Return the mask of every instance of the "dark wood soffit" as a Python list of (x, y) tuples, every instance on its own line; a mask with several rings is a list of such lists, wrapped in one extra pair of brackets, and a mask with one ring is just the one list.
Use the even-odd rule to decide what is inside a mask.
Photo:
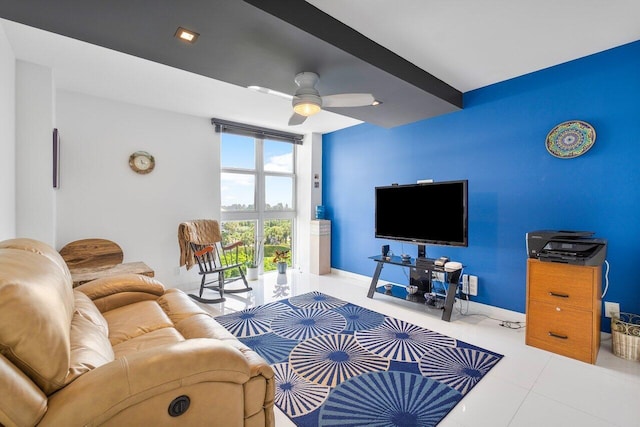
[(384, 47), (373, 41), (307, 2), (299, 0), (243, 0), (246, 2), (322, 40), (335, 46), (356, 57), (460, 108), (463, 108), (463, 94), (456, 89)]

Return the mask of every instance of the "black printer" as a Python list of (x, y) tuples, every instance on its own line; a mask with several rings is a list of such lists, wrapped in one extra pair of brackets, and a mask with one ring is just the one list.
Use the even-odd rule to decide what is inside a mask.
[(588, 231), (539, 230), (527, 233), (526, 236), (527, 250), (529, 258), (535, 258), (543, 261), (563, 263), (586, 266), (598, 266), (603, 264), (606, 258), (607, 240), (591, 237), (596, 233)]

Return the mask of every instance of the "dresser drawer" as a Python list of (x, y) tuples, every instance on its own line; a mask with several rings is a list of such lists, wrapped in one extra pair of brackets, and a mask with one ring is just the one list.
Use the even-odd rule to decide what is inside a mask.
[(576, 266), (530, 260), (528, 268), (528, 299), (557, 305), (564, 308), (571, 307), (593, 310), (594, 296), (599, 291), (600, 283), (599, 276), (600, 268)]
[(593, 313), (589, 311), (567, 308), (563, 308), (558, 305), (529, 300), (527, 311), (527, 319), (526, 344), (590, 363), (595, 363), (592, 359), (593, 342)]

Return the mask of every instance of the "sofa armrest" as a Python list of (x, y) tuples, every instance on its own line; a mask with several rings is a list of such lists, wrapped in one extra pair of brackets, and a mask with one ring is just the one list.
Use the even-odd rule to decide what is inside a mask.
[(47, 410), (47, 399), (43, 392), (20, 370), (0, 353), (0, 392), (0, 425), (9, 427), (16, 426), (36, 425), (43, 416)]
[[(127, 409), (137, 405), (145, 406), (145, 401), (151, 401), (158, 396), (169, 394), (174, 397), (189, 393), (183, 390), (194, 390), (194, 385), (205, 383), (231, 383), (241, 385), (250, 380), (250, 370), (248, 362), (240, 351), (218, 340), (202, 338), (188, 340), (131, 354), (95, 369), (83, 375), (60, 391), (50, 397), (48, 410), (41, 425), (98, 425)], [(164, 406), (150, 414), (149, 425), (158, 424), (153, 422), (167, 416), (167, 406), (170, 401), (165, 399)]]
[(102, 278), (90, 281), (73, 289), (85, 294), (91, 299), (101, 312), (103, 312), (136, 302), (148, 300), (155, 300), (166, 292), (163, 284), (157, 280), (140, 274), (121, 274)]

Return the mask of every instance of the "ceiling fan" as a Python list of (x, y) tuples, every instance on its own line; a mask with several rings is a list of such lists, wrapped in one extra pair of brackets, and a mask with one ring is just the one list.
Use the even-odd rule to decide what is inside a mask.
[(302, 124), (307, 117), (317, 113), (324, 107), (356, 107), (374, 105), (375, 99), (372, 94), (364, 93), (345, 93), (321, 96), (315, 87), (319, 80), (318, 74), (311, 72), (301, 72), (295, 76), (294, 82), (299, 86), (292, 99), (292, 104), (294, 112), (289, 121), (290, 126)]
[(294, 112), (288, 121), (290, 126), (301, 125), (308, 117), (321, 111), (322, 107), (358, 107), (378, 104), (372, 94), (366, 93), (343, 93), (321, 96), (315, 86), (319, 80), (318, 74), (311, 72), (301, 72), (295, 76), (294, 80), (298, 87), (293, 96), (286, 95), (272, 90), (260, 87), (252, 86), (250, 88), (261, 92), (275, 94), (291, 99)]

